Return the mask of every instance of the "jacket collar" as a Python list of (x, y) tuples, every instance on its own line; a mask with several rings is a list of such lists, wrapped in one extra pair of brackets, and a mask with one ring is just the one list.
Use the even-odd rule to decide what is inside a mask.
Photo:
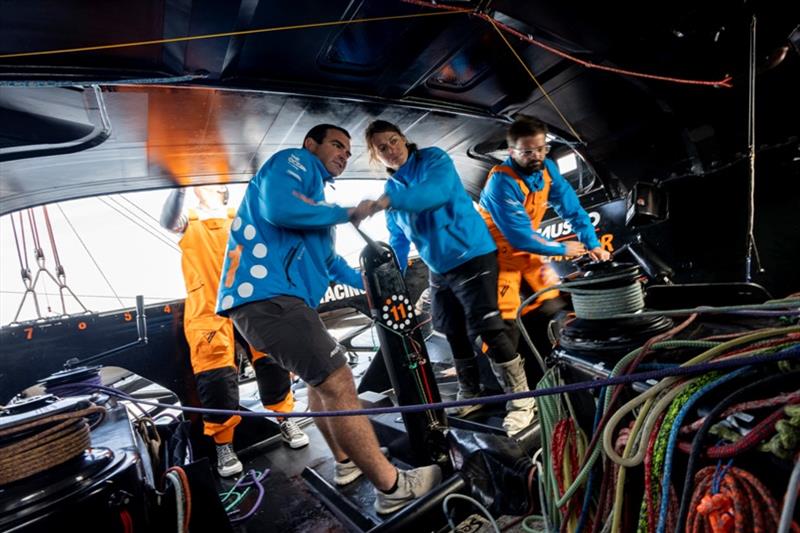
[(324, 183), (328, 183), (332, 184), (335, 183), (335, 176), (331, 175), (320, 159), (314, 154), (308, 150), (304, 147), (299, 149), (308, 153), (311, 157), (318, 169), (318, 171), (322, 177)]
[[(502, 163), (514, 169), (518, 176), (525, 181), (531, 190), (538, 191), (542, 189), (544, 184), (543, 174), (543, 170), (539, 170), (529, 174), (525, 173), (513, 160), (510, 156)], [(547, 163), (547, 159), (545, 159), (545, 166)]]
[(399, 175), (402, 179), (404, 183), (408, 179), (405, 177), (413, 167), (419, 151), (419, 149), (411, 151), (410, 152), (405, 163), (398, 169), (394, 172), (389, 175), (396, 179)]

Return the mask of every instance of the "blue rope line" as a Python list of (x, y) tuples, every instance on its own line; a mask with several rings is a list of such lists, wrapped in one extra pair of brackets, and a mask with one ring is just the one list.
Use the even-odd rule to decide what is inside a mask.
[[(581, 511), (575, 533), (581, 533), (588, 518), (588, 513), (591, 502), (592, 491), (596, 470), (594, 467), (589, 473), (585, 487), (585, 495)], [(605, 397), (608, 389), (604, 388), (599, 391), (596, 409), (592, 429), (592, 436), (597, 431), (597, 427), (602, 416)]]
[(745, 374), (750, 369), (746, 368), (741, 368), (707, 384), (693, 394), (682, 407), (674, 420), (668, 439), (668, 443), (664, 461), (661, 488), (661, 496), (656, 533), (665, 533), (666, 523), (669, 501), (669, 490), (671, 479), (672, 462), (677, 444), (678, 434), (683, 422), (683, 420), (695, 403), (702, 397), (713, 389)]
[(727, 359), (722, 361), (630, 374), (603, 379), (580, 382), (543, 389), (464, 400), (412, 405), (335, 411), (317, 411), (278, 413), (199, 408), (158, 403), (135, 398), (110, 387), (94, 387), (88, 390), (100, 390), (124, 399), (147, 405), (204, 414), (260, 418), (281, 417), (289, 418), (353, 416), (374, 415), (392, 413), (414, 413), (467, 405), (499, 403), (515, 399), (546, 396), (593, 389), (636, 382), (645, 382), (652, 379), (658, 380), (673, 376), (690, 376), (719, 370), (771, 363), (791, 359), (800, 359), (800, 343), (788, 349), (766, 355)]
[(720, 492), (720, 485), (721, 481), (727, 473), (727, 472), (732, 465), (733, 459), (732, 457), (723, 468), (722, 463), (722, 459), (718, 460), (717, 468), (715, 471), (712, 482), (712, 494), (716, 494)]

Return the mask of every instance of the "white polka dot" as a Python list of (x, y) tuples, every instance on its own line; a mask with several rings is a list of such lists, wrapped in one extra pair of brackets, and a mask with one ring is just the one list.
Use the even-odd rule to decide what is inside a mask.
[(251, 240), (255, 237), (256, 233), (256, 228), (252, 225), (247, 225), (244, 229), (244, 236), (246, 240)]
[(238, 231), (242, 224), (242, 218), (237, 216), (234, 220), (232, 224), (232, 230), (234, 231)]
[(408, 317), (413, 317), (414, 315), (415, 314), (411, 311), (408, 311)]
[(384, 313), (382, 316), (383, 319), (388, 319), (389, 317), (388, 313)]
[(268, 250), (266, 245), (262, 243), (258, 243), (253, 247), (252, 254), (257, 258), (264, 258), (267, 254)]
[(392, 327), (394, 328), (392, 329), (396, 329), (394, 330), (398, 329), (398, 325), (396, 324), (395, 323)]
[(250, 268), (250, 273), (254, 278), (258, 279), (262, 279), (266, 277), (268, 272), (266, 267), (262, 265), (255, 265)]
[(403, 324), (401, 324), (399, 325), (400, 329), (404, 329), (405, 327), (405, 325)]
[(246, 282), (241, 284), (240, 284), (237, 290), (238, 293), (241, 297), (246, 298), (250, 297), (253, 293), (253, 284)]
[(408, 319), (406, 319), (405, 322), (406, 325), (410, 325), (410, 320)]
[(396, 295), (392, 295), (392, 297), (391, 297), (393, 301), (396, 301), (397, 300), (397, 296)]
[(221, 307), (223, 310), (227, 310), (231, 308), (233, 305), (234, 301), (234, 297), (231, 295), (227, 295), (225, 296), (224, 296), (221, 302)]
[(385, 305), (384, 305), (382, 309), (384, 311), (388, 311), (389, 307)]

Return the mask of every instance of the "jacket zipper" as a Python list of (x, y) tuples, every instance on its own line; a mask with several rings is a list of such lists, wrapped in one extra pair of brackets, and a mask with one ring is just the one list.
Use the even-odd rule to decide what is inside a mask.
[(296, 286), (292, 280), (289, 271), (293, 260), (298, 250), (301, 245), (299, 242), (298, 244), (292, 247), (284, 263), (284, 267), (285, 273), (287, 280), (292, 286)]

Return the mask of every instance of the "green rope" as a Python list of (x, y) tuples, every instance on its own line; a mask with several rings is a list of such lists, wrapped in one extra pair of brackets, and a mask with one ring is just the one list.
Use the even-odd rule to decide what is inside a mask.
[[(670, 403), (663, 421), (656, 438), (651, 465), (650, 478), (659, 479), (663, 471), (669, 437), (674, 422), (680, 410), (690, 397), (704, 386), (719, 377), (719, 373), (713, 372), (694, 379), (685, 384), (682, 391)], [(653, 483), (650, 488), (651, 494), (645, 494), (641, 500), (637, 533), (646, 533), (648, 528), (647, 511), (647, 498), (651, 498), (657, 505), (660, 499), (661, 487), (660, 483)], [(646, 434), (643, 439), (647, 438)]]
[(783, 410), (789, 418), (784, 420), (780, 420), (776, 423), (775, 428), (777, 432), (770, 440), (760, 446), (758, 450), (771, 453), (784, 460), (791, 460), (800, 445), (800, 405), (787, 405)]
[(227, 514), (233, 509), (237, 507), (244, 499), (247, 495), (250, 490), (250, 487), (247, 487), (244, 491), (240, 493), (236, 492), (232, 493), (237, 495), (235, 499), (227, 505), (226, 504), (225, 510)]
[[(555, 503), (557, 507), (561, 507), (568, 503), (578, 489), (584, 485), (591, 471), (600, 455), (602, 447), (602, 441), (599, 439), (592, 451), (591, 455), (572, 484), (565, 492)], [(671, 340), (657, 343), (653, 345), (652, 350), (665, 349), (690, 348), (712, 348), (722, 344), (719, 342), (699, 341)], [(640, 353), (642, 348), (640, 347), (630, 352), (617, 363), (612, 370), (609, 377), (614, 377), (618, 376), (622, 369)], [(603, 401), (603, 412), (608, 411), (611, 398), (611, 391), (607, 388)]]

